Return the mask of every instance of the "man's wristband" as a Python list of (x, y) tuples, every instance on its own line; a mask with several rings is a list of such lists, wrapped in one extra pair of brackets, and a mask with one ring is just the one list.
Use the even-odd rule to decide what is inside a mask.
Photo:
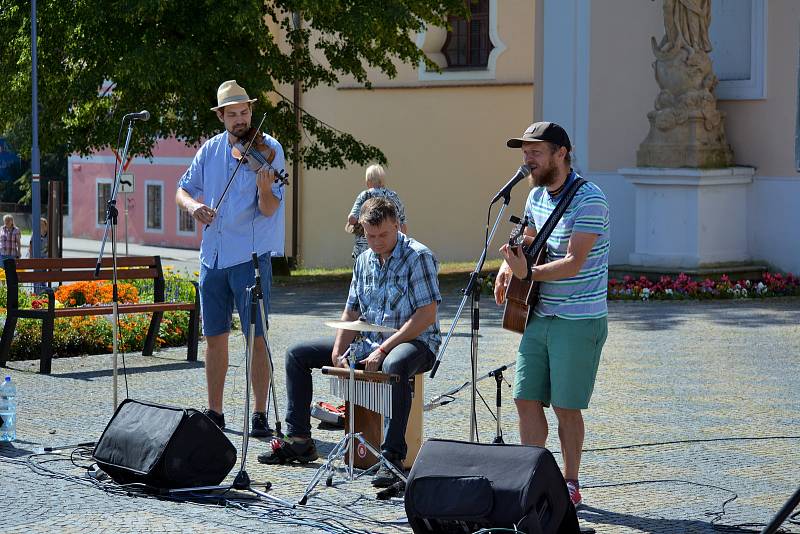
[(525, 278), (522, 280), (527, 281), (532, 281), (532, 276), (533, 270), (532, 259), (531, 257), (526, 255), (527, 267), (527, 274)]
[(388, 351), (385, 350), (382, 346), (383, 345), (379, 345), (377, 350), (381, 352), (384, 356), (388, 356)]

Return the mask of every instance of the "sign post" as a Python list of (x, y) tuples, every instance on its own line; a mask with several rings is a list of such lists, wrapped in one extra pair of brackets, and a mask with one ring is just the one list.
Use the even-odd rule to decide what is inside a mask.
[(128, 256), (128, 214), (129, 208), (128, 197), (128, 193), (133, 193), (135, 190), (135, 181), (133, 173), (123, 173), (120, 177), (119, 188), (118, 192), (124, 194), (124, 202), (125, 208), (124, 212), (125, 232), (125, 255)]

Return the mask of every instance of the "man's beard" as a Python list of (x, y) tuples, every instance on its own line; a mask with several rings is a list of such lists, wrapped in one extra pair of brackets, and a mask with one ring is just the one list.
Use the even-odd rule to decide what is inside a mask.
[(534, 186), (539, 187), (546, 187), (554, 184), (557, 179), (557, 166), (551, 162), (547, 168), (536, 169), (542, 171), (537, 175), (531, 172), (531, 176)]
[(234, 136), (241, 139), (249, 130), (249, 125), (237, 125), (228, 130), (229, 133)]

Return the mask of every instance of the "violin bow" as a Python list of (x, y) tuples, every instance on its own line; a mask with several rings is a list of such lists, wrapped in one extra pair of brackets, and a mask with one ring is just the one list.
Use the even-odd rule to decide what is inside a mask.
[[(217, 210), (222, 203), (239, 169), (245, 160), (254, 142), (256, 135), (253, 135), (249, 142), (248, 142), (242, 155), (239, 159), (236, 166), (227, 183), (217, 203), (216, 207), (210, 207), (216, 213)], [(258, 134), (261, 130), (261, 128), (266, 119), (267, 113), (264, 114), (256, 129)], [(204, 231), (208, 229), (211, 223), (210, 223), (205, 226)]]

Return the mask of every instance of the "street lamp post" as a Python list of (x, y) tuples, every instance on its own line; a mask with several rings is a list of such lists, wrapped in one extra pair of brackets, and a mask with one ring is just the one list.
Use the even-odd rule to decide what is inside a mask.
[(40, 189), (40, 160), (38, 131), (39, 127), (38, 106), (37, 48), (37, 14), (36, 0), (32, 0), (31, 7), (32, 64), (32, 142), (31, 159), (32, 181), (32, 231), (31, 242), (32, 252), (31, 257), (37, 258), (41, 257), (41, 244), (39, 223), (41, 210)]

